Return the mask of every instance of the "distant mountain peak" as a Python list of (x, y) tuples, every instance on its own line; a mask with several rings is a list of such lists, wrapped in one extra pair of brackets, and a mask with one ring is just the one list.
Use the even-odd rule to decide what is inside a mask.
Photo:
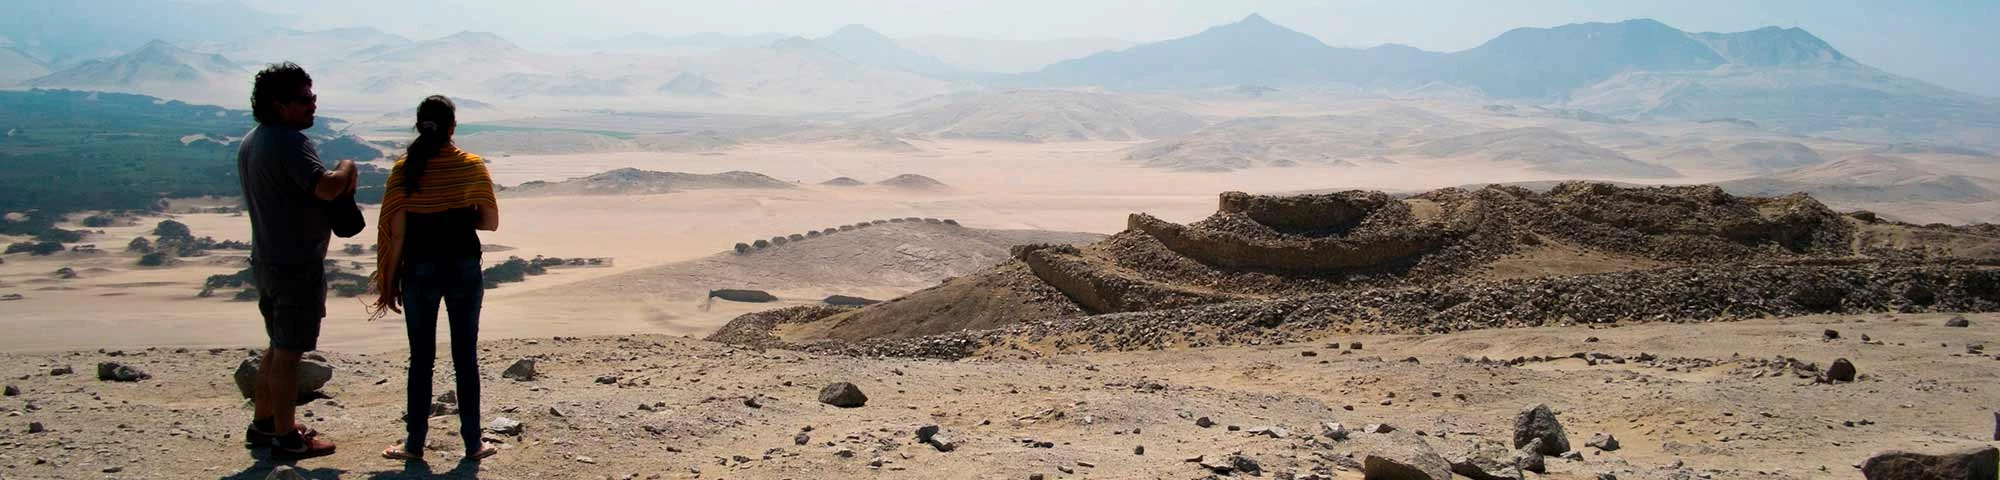
[(863, 38), (872, 40), (877, 39), (885, 41), (891, 41), (888, 37), (873, 29), (861, 24), (848, 24), (838, 29), (828, 37), (836, 37)]
[(1238, 24), (1255, 25), (1276, 25), (1257, 13), (1252, 13), (1238, 22)]

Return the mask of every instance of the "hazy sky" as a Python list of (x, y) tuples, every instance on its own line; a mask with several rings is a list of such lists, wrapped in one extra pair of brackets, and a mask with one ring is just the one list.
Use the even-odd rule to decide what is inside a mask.
[(577, 37), (603, 37), (632, 32), (679, 34), (708, 31), (730, 33), (776, 32), (817, 37), (848, 23), (865, 24), (892, 37), (943, 35), (1011, 39), (1048, 39), (1070, 37), (1112, 37), (1135, 41), (1151, 41), (1183, 36), (1255, 13), (1339, 47), (1400, 43), (1431, 50), (1454, 51), (1472, 47), (1511, 28), (1650, 17), (1687, 31), (1741, 31), (1769, 25), (1805, 28), (1861, 62), (1963, 91), (2000, 97), (2000, 83), (1991, 78), (2000, 71), (1999, 1), (1665, 0), (1622, 1), (1606, 0), (1236, 0), (710, 0), (688, 1), (630, 0), (243, 0), (261, 9), (299, 19), (296, 26), (307, 28), (368, 25), (421, 40), (465, 30), (493, 31), (529, 45)]

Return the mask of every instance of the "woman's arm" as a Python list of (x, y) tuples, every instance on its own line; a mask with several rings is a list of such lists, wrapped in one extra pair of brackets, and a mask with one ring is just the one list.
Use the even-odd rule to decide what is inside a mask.
[(489, 231), (496, 231), (499, 226), (499, 210), (497, 205), (490, 206), (478, 205), (474, 207), (479, 216), (478, 222), (475, 226), (476, 230)]

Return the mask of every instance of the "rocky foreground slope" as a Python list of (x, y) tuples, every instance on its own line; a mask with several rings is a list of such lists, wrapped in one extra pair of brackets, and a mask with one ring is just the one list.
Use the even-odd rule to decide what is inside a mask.
[[(1542, 479), (1792, 479), (1863, 478), (1856, 466), (1885, 450), (1943, 454), (1993, 446), (2000, 392), (1998, 314), (1870, 314), (1698, 324), (1662, 323), (1492, 329), (1423, 336), (1328, 333), (1310, 342), (957, 361), (862, 357), (753, 349), (661, 336), (502, 340), (481, 343), (484, 422), (503, 453), (478, 465), (459, 463), (456, 416), (433, 416), (428, 465), (379, 460), (379, 450), (401, 439), (405, 354), (326, 354), (333, 375), (301, 415), (342, 447), (334, 456), (288, 464), (305, 478), (671, 479), (942, 478), (957, 479), (1446, 478), (1514, 478), (1516, 469), (1539, 460)], [(11, 479), (266, 478), (281, 463), (239, 445), (250, 412), (231, 376), (249, 352), (239, 348), (156, 349), (0, 355), (0, 477)], [(852, 383), (867, 399), (851, 409), (821, 402), (827, 385)], [(121, 382), (94, 375), (104, 361), (145, 372)], [(535, 361), (534, 375), (502, 374), (523, 358)], [(453, 384), (440, 358), (439, 394)], [(450, 398), (438, 399), (437, 412), (456, 409)]]
[(2000, 233), (1991, 225), (1963, 227), (1887, 223), (1866, 212), (1839, 214), (1806, 196), (1736, 197), (1710, 186), (1627, 188), (1574, 181), (1541, 193), (1517, 187), (1451, 188), (1400, 199), (1372, 191), (1286, 197), (1223, 193), (1217, 214), (1185, 226), (1134, 213), (1126, 231), (1089, 246), (1033, 245), (1016, 248), (1012, 262), (889, 302), (862, 308), (797, 308), (744, 316), (710, 338), (756, 346), (954, 358), (1005, 350), (1086, 351), (1149, 349), (1309, 339), (1329, 332), (1438, 333), (1482, 328), (1654, 321), (1694, 322), (1834, 313), (1994, 311), (2000, 304)]

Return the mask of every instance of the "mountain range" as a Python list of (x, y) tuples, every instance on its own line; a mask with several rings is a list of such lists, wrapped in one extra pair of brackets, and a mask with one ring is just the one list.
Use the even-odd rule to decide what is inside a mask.
[[(1102, 51), (1017, 74), (994, 73), (950, 62), (932, 51), (964, 60), (964, 50), (1019, 48), (1023, 43), (955, 41), (958, 49), (938, 47), (939, 39), (898, 41), (862, 25), (848, 25), (820, 38), (711, 34), (676, 37), (635, 33), (585, 45), (586, 53), (532, 51), (491, 33), (465, 32), (419, 42), (364, 27), (318, 31), (270, 30), (250, 38), (174, 43), (155, 40), (122, 55), (64, 63), (16, 41), (0, 49), (0, 83), (49, 87), (106, 88), (170, 96), (211, 86), (237, 84), (250, 66), (280, 59), (298, 60), (350, 93), (401, 102), (413, 95), (443, 93), (492, 99), (542, 99), (546, 105), (570, 105), (592, 98), (648, 98), (663, 105), (696, 103), (847, 112), (887, 112), (929, 96), (970, 91), (1081, 87), (1177, 93), (1323, 91), (1416, 98), (1485, 100), (1547, 107), (1577, 118), (1615, 120), (1742, 120), (1775, 132), (1881, 143), (1915, 142), (2000, 148), (2000, 101), (1958, 92), (1862, 65), (1804, 29), (1769, 27), (1734, 33), (1686, 32), (1650, 19), (1514, 29), (1463, 52), (1436, 52), (1395, 44), (1363, 48), (1339, 48), (1255, 14), (1179, 38)], [(1250, 163), (1297, 157), (1286, 154)]]

